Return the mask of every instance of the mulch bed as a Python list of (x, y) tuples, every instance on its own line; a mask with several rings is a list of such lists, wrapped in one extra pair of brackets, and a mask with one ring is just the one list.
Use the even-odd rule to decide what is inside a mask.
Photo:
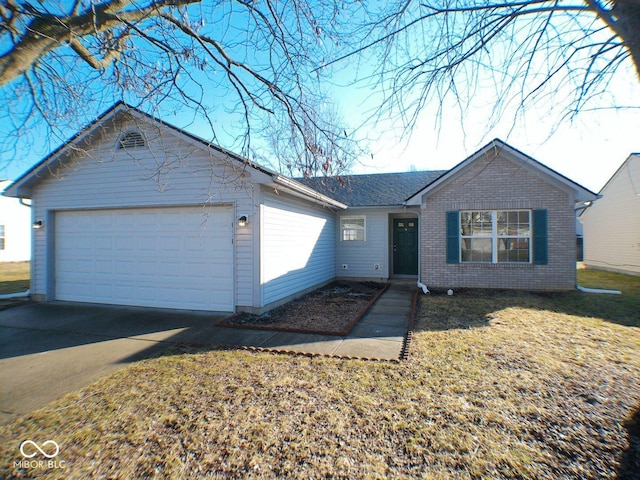
[(243, 312), (237, 313), (220, 321), (216, 324), (223, 327), (256, 329), (344, 336), (348, 334), (372, 305), (387, 288), (388, 284), (369, 282), (337, 281), (307, 294), (300, 298), (269, 311), (261, 315), (255, 315)]

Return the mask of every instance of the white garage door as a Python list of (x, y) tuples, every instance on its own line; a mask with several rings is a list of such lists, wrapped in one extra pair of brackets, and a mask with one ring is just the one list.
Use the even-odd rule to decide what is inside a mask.
[(233, 311), (233, 287), (232, 208), (216, 207), (207, 209), (192, 207), (178, 207), (57, 212), (56, 216), (55, 261), (57, 299), (73, 301), (186, 309)]

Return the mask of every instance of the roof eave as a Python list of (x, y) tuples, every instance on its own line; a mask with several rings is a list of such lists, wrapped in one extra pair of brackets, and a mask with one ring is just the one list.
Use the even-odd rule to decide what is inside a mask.
[(446, 182), (452, 177), (492, 149), (499, 149), (506, 152), (513, 157), (527, 164), (548, 176), (564, 187), (574, 192), (574, 196), (575, 202), (579, 202), (592, 201), (597, 199), (597, 194), (584, 187), (556, 171), (509, 145), (499, 139), (494, 139), (489, 143), (442, 175), (418, 192), (407, 199), (407, 205), (420, 205), (422, 197)]
[(586, 188), (562, 174), (536, 160), (515, 148), (498, 139), (494, 139), (491, 143), (501, 148), (520, 160), (545, 173), (558, 182), (567, 188), (573, 191), (575, 195), (574, 198), (576, 202), (594, 201), (598, 198), (598, 194)]
[(119, 114), (126, 114), (138, 119), (146, 120), (169, 130), (189, 141), (195, 143), (202, 147), (214, 150), (262, 174), (262, 179), (266, 179), (274, 175), (275, 173), (236, 154), (159, 119), (121, 101), (116, 103), (64, 143), (14, 181), (2, 194), (9, 197), (31, 198), (32, 192), (32, 187), (46, 171), (55, 169), (58, 163), (63, 162), (73, 145), (77, 145), (85, 139), (90, 136)]
[(348, 205), (345, 204), (320, 193), (313, 189), (301, 183), (279, 174), (273, 173), (272, 178), (275, 185), (288, 191), (293, 194), (319, 203), (326, 206), (342, 210), (348, 209)]
[(355, 204), (350, 204), (348, 209), (399, 209), (411, 207), (414, 205), (407, 205), (406, 202), (396, 204), (367, 204), (363, 205)]
[(3, 195), (20, 198), (31, 198), (31, 190), (29, 183), (33, 182), (44, 170), (55, 168), (55, 164), (62, 160), (63, 156), (68, 153), (72, 145), (76, 145), (92, 134), (99, 128), (110, 118), (114, 117), (117, 113), (131, 110), (138, 111), (134, 108), (121, 101), (113, 105), (94, 120), (49, 154), (42, 160), (28, 170), (12, 183), (5, 191)]

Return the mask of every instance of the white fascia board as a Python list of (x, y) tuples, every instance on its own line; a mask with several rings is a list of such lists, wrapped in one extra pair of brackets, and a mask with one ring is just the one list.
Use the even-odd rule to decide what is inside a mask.
[(592, 201), (597, 199), (597, 194), (592, 192), (550, 168), (503, 142), (501, 140), (495, 139), (484, 147), (457, 165), (423, 189), (415, 194), (406, 201), (406, 205), (421, 205), (422, 198), (425, 194), (435, 190), (455, 176), (469, 165), (482, 157), (492, 150), (494, 150), (496, 156), (499, 152), (506, 153), (505, 157), (510, 160), (517, 163), (525, 168), (532, 173), (537, 175), (542, 174), (541, 178), (546, 181), (554, 184), (560, 189), (573, 193), (575, 202), (579, 202)]
[(320, 203), (324, 205), (343, 210), (347, 209), (348, 206), (314, 190), (296, 181), (278, 174), (274, 174), (272, 177), (274, 183), (277, 188), (293, 195)]
[(461, 162), (446, 173), (418, 192), (405, 201), (405, 205), (410, 206), (421, 206), (422, 202), (422, 198), (424, 194), (431, 192), (435, 190), (447, 182), (463, 169), (477, 157), (473, 157)]
[(558, 187), (573, 192), (575, 201), (577, 203), (588, 201), (592, 201), (597, 199), (597, 195), (579, 184), (534, 159), (523, 154), (509, 145), (500, 142), (500, 147), (504, 151), (510, 154), (515, 161), (523, 162), (524, 166), (534, 173), (539, 172), (547, 175), (547, 177), (540, 177), (544, 180), (553, 180)]
[(132, 108), (126, 112), (137, 119), (151, 124), (156, 127), (160, 128), (164, 131), (176, 136), (186, 143), (196, 148), (225, 156), (238, 167), (250, 173), (252, 182), (258, 184), (270, 181), (274, 172), (255, 164), (244, 158), (224, 148), (214, 144), (170, 124)]
[(274, 173), (247, 160), (223, 148), (219, 147), (193, 135), (123, 103), (119, 103), (105, 113), (51, 153), (10, 185), (2, 194), (9, 197), (31, 198), (31, 184), (39, 178), (46, 176), (68, 157), (73, 153), (73, 147), (85, 142), (108, 122), (114, 120), (119, 115), (126, 115), (135, 120), (141, 121), (152, 125), (178, 137), (191, 145), (204, 150), (209, 150), (226, 156), (239, 166), (250, 171), (252, 180), (256, 183), (262, 183), (270, 181)]
[(631, 153), (626, 159), (618, 168), (602, 187), (599, 193), (602, 194), (608, 187), (615, 177), (619, 175), (621, 171), (625, 168), (630, 168), (629, 166), (633, 158), (634, 159), (640, 161), (640, 153)]
[(1, 192), (2, 196), (11, 197), (19, 197), (17, 194), (17, 188), (12, 188), (16, 182), (12, 183)]
[(118, 114), (124, 112), (131, 112), (126, 105), (122, 103), (118, 103), (110, 110), (81, 130), (20, 177), (4, 192), (4, 195), (13, 197), (24, 198), (31, 198), (31, 189), (29, 184), (39, 177), (46, 176), (64, 160), (65, 156), (70, 155), (73, 146), (78, 145), (92, 135), (110, 119), (114, 118)]
[(443, 175), (438, 178), (424, 188), (413, 195), (406, 200), (405, 204), (413, 206), (421, 206), (423, 195), (433, 191), (448, 181), (468, 165), (477, 159), (486, 154), (486, 152), (495, 147), (493, 140), (492, 142), (487, 145), (477, 152), (456, 165)]
[(405, 204), (381, 205), (375, 205), (353, 206), (348, 206), (349, 210), (387, 210), (393, 213), (397, 213), (392, 211), (402, 210), (407, 211), (415, 211), (415, 207), (420, 205), (411, 205), (404, 203)]

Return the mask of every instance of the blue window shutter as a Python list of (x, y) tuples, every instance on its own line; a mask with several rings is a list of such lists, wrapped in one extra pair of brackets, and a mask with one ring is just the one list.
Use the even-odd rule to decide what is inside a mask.
[(459, 211), (448, 211), (446, 214), (446, 244), (447, 248), (446, 257), (446, 262), (452, 264), (456, 264), (460, 262), (460, 243), (459, 245), (460, 237), (460, 228)]
[(548, 245), (547, 222), (547, 210), (534, 210), (533, 212), (533, 263), (539, 265), (546, 265), (548, 262)]

